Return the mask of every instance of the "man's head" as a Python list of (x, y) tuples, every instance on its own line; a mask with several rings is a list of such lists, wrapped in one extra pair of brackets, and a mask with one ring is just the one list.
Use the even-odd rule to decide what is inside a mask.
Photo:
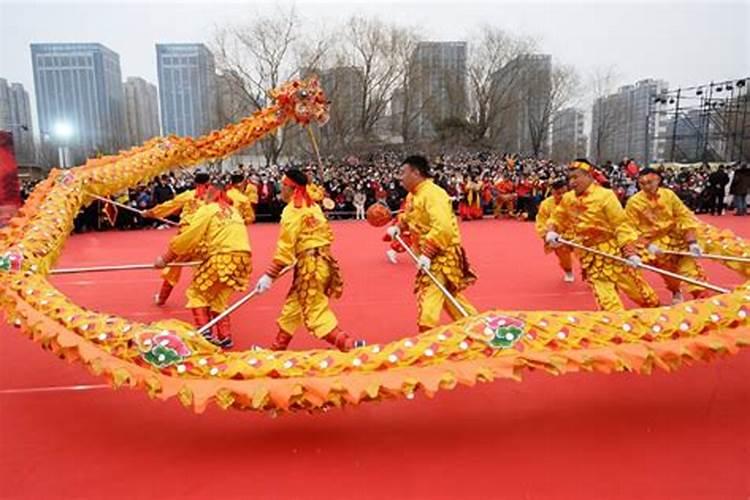
[(579, 159), (572, 162), (570, 165), (568, 177), (569, 185), (577, 195), (583, 194), (590, 185), (594, 182), (593, 173), (594, 167), (585, 159)]
[(238, 185), (244, 181), (244, 174), (238, 171), (231, 174), (230, 181), (232, 185)]
[(400, 178), (402, 184), (408, 191), (412, 191), (423, 181), (428, 178), (432, 177), (428, 160), (424, 156), (418, 155), (408, 156), (402, 163)]
[(285, 172), (284, 178), (281, 184), (281, 197), (284, 202), (287, 203), (291, 200), (296, 189), (307, 186), (308, 182), (308, 179), (304, 172), (298, 169), (290, 169)]
[(564, 179), (558, 179), (553, 182), (551, 188), (552, 186), (552, 194), (555, 200), (559, 201), (568, 189), (568, 182)]
[(639, 173), (638, 182), (640, 189), (647, 194), (652, 195), (656, 193), (661, 183), (662, 178), (660, 172), (652, 168), (648, 167), (643, 169)]
[(207, 171), (202, 169), (197, 169), (194, 174), (194, 181), (195, 185), (204, 185), (210, 183), (210, 175)]

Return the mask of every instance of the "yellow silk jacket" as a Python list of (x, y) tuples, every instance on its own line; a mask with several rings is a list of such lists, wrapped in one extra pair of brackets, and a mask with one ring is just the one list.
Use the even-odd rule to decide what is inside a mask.
[(697, 219), (672, 190), (665, 188), (659, 188), (654, 196), (650, 196), (641, 190), (628, 200), (625, 211), (631, 222), (639, 233), (645, 244), (663, 240), (667, 237), (672, 240), (687, 241), (695, 241), (695, 234), (698, 224)]
[(179, 256), (193, 254), (198, 248), (205, 249), (207, 255), (236, 252), (251, 252), (249, 239), (243, 218), (235, 207), (231, 206), (222, 207), (217, 203), (207, 203), (202, 206), (191, 216), (190, 220), (180, 233), (171, 239), (169, 246), (170, 250)]
[(623, 249), (633, 244), (639, 238), (615, 194), (610, 190), (602, 187), (594, 182), (579, 197), (574, 191), (567, 192), (550, 216), (547, 228), (567, 235), (575, 241), (586, 246), (595, 246), (602, 243), (609, 242), (615, 243), (618, 248)]
[(431, 180), (427, 178), (417, 186), (412, 194), (410, 206), (403, 219), (409, 226), (411, 233), (415, 236), (418, 243), (420, 252), (431, 257), (449, 247), (462, 244), (456, 217), (453, 212), (451, 199), (443, 189), (438, 186)]
[(276, 266), (286, 266), (292, 263), (301, 252), (330, 245), (334, 238), (329, 223), (317, 203), (310, 206), (295, 207), (294, 202), (289, 202), (281, 213), (280, 232), (273, 261)]

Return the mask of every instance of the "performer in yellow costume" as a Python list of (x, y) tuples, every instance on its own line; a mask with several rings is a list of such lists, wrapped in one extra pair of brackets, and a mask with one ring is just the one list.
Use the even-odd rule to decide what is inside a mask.
[[(457, 220), (453, 212), (451, 200), (445, 191), (432, 182), (429, 163), (426, 158), (417, 155), (406, 158), (402, 164), (401, 183), (411, 195), (411, 200), (407, 210), (400, 219), (401, 223), (407, 225), (412, 237), (412, 247), (419, 256), (418, 267), (420, 271), (417, 275), (414, 290), (417, 297), (418, 309), (418, 326), (422, 332), (438, 326), (441, 312), (444, 308), (454, 320), (462, 318), (460, 312), (447, 300), (439, 289), (422, 270), (428, 269), (454, 296), (464, 309), (471, 315), (476, 314), (477, 310), (471, 305), (461, 292), (476, 281), (476, 276), (470, 267), (462, 243)], [(392, 238), (401, 233), (400, 227), (396, 225), (388, 228), (388, 233)]]
[(243, 193), (242, 186), (244, 179), (244, 175), (240, 173), (235, 173), (230, 176), (231, 184), (227, 191), (227, 195), (232, 201), (233, 206), (238, 210), (246, 224), (252, 224), (255, 219), (255, 214), (250, 199)]
[(294, 276), (292, 285), (277, 321), (279, 329), (276, 339), (270, 348), (274, 350), (286, 350), (296, 330), (303, 325), (316, 337), (326, 341), (342, 351), (365, 345), (364, 341), (354, 340), (339, 328), (337, 319), (329, 305), (329, 298), (339, 298), (343, 290), (343, 282), (337, 262), (331, 253), (330, 247), (333, 240), (332, 230), (319, 205), (313, 201), (307, 188), (309, 180), (301, 170), (291, 169), (284, 176), (281, 189), (281, 198), (287, 204), (281, 215), (280, 233), (272, 264), (266, 273), (260, 277), (255, 287), (256, 293), (264, 293), (270, 289), (274, 280), (285, 267), (294, 264)]
[(627, 258), (630, 262), (629, 266), (589, 252), (582, 252), (578, 255), (583, 277), (592, 288), (599, 308), (608, 311), (620, 311), (624, 309), (618, 290), (623, 292), (641, 307), (655, 307), (659, 305), (659, 299), (654, 291), (637, 270), (642, 261), (636, 254), (635, 243), (638, 238), (615, 194), (610, 190), (602, 187), (594, 181), (595, 172), (593, 166), (585, 160), (577, 160), (570, 165), (569, 181), (572, 191), (567, 192), (549, 218), (545, 240), (553, 248), (559, 246), (560, 233), (568, 235), (572, 241), (606, 253)]
[[(663, 250), (689, 252), (698, 258), (703, 253), (697, 242), (696, 233), (698, 222), (694, 215), (672, 190), (661, 187), (661, 174), (654, 169), (646, 168), (639, 173), (638, 181), (641, 190), (627, 201), (626, 213), (639, 234), (639, 245), (648, 249), (647, 263), (666, 270), (702, 281), (707, 279), (700, 265), (692, 258), (682, 256), (664, 255)], [(678, 303), (685, 299), (681, 292), (681, 282), (663, 275), (664, 282), (673, 295), (673, 303)], [(687, 289), (695, 298), (704, 298), (709, 295), (708, 291), (700, 287), (688, 284)]]
[(250, 203), (253, 210), (253, 222), (255, 219), (255, 208), (259, 201), (258, 189), (257, 176), (252, 176), (246, 183), (243, 191), (245, 195), (248, 199)]
[[(557, 180), (552, 183), (551, 196), (543, 200), (539, 207), (535, 223), (535, 228), (540, 237), (544, 239), (546, 235), (548, 222), (550, 217), (557, 206), (561, 203), (563, 195), (567, 192), (568, 188), (566, 180)], [(556, 248), (551, 248), (546, 242), (544, 248), (545, 253), (554, 252), (558, 259), (559, 264), (564, 273), (563, 281), (571, 283), (575, 281), (573, 270), (572, 250), (566, 246), (559, 246)]]
[[(250, 243), (243, 219), (222, 188), (218, 186), (210, 186), (206, 194), (204, 203), (190, 218), (189, 222), (170, 242), (167, 252), (156, 260), (155, 267), (165, 267), (167, 263), (183, 258), (187, 255), (194, 255), (200, 247), (204, 250), (206, 258), (196, 270), (191, 283), (186, 292), (187, 302), (186, 307), (191, 309), (196, 325), (202, 326), (227, 308), (232, 291), (242, 291), (247, 288), (252, 267)], [(212, 334), (206, 336), (210, 341), (224, 348), (231, 348), (233, 344), (230, 328), (230, 320), (228, 315), (217, 323)]]
[[(209, 186), (210, 176), (206, 171), (198, 170), (194, 176), (195, 189), (182, 192), (174, 198), (163, 203), (145, 212), (145, 216), (165, 218), (173, 215), (180, 214), (180, 221), (179, 234), (189, 222), (192, 215), (203, 205), (205, 193)], [(181, 274), (181, 267), (166, 268), (161, 274), (163, 281), (159, 291), (155, 294), (154, 299), (155, 304), (160, 306), (165, 304), (173, 289), (179, 281)], [(202, 249), (196, 249), (196, 255), (185, 255), (183, 260), (203, 260)]]

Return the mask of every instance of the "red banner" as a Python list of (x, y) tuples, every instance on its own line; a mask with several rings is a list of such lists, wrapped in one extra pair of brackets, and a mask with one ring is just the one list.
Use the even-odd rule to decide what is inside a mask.
[(15, 157), (13, 143), (13, 137), (11, 132), (0, 130), (0, 227), (7, 224), (10, 218), (14, 216), (21, 203), (20, 190), (17, 163)]

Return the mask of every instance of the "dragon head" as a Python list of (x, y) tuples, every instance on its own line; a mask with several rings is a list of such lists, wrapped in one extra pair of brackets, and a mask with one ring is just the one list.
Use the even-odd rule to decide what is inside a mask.
[(313, 77), (305, 80), (294, 80), (269, 92), (270, 97), (281, 107), (283, 111), (292, 115), (295, 121), (301, 124), (306, 125), (313, 121), (321, 125), (325, 124), (329, 118), (329, 103), (317, 78)]

